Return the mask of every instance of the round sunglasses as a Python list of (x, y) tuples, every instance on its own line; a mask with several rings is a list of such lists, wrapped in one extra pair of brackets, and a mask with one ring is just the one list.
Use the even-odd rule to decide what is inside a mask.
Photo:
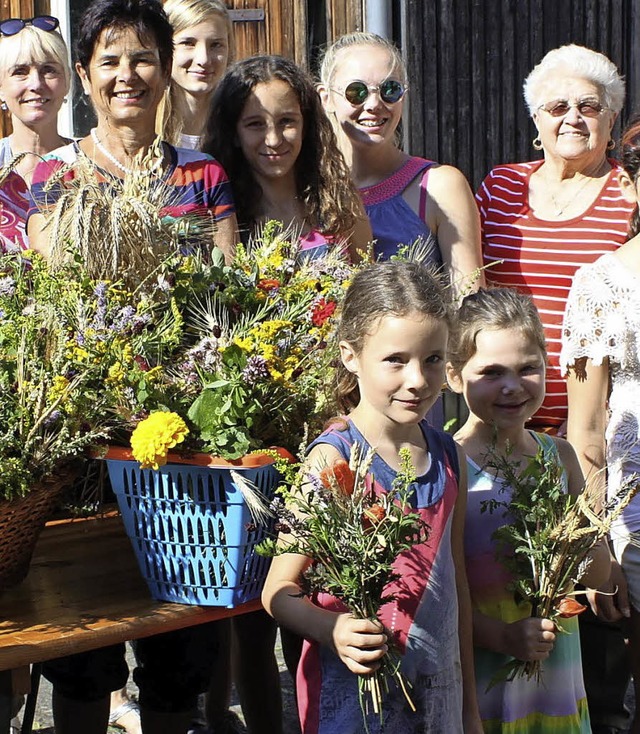
[(46, 15), (41, 15), (28, 19), (13, 18), (0, 22), (0, 34), (6, 36), (12, 36), (17, 34), (29, 25), (43, 31), (50, 32), (56, 30), (59, 25), (58, 19), (52, 16)]
[(357, 80), (350, 82), (343, 90), (337, 89), (333, 90), (342, 95), (351, 105), (356, 106), (362, 105), (372, 93), (378, 93), (382, 101), (387, 104), (394, 104), (401, 100), (409, 87), (396, 80), (389, 79), (376, 86), (369, 86), (364, 81)]

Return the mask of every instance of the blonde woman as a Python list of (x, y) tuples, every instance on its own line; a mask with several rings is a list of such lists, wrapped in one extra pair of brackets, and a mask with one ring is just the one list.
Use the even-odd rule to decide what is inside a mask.
[(58, 30), (59, 24), (55, 17), (42, 15), (26, 20), (13, 18), (0, 23), (0, 101), (2, 108), (10, 112), (13, 131), (10, 135), (0, 140), (0, 166), (4, 166), (19, 154), (28, 154), (16, 166), (16, 171), (29, 183), (31, 174), (40, 157), (69, 142), (59, 134), (57, 127), (57, 115), (69, 91), (71, 73), (67, 47)]
[(158, 131), (162, 139), (178, 147), (199, 149), (213, 94), (219, 81), (234, 58), (235, 50), (232, 21), (225, 4), (220, 0), (168, 0), (163, 5), (173, 29), (174, 53), (171, 80), (158, 114)]
[(340, 148), (350, 169), (352, 178), (360, 193), (371, 223), (376, 257), (386, 259), (395, 255), (400, 245), (409, 245), (421, 239), (430, 249), (430, 261), (445, 268), (457, 290), (463, 288), (463, 281), (481, 266), (479, 217), (470, 188), (463, 174), (456, 168), (409, 155), (397, 146), (397, 132), (402, 116), (404, 100), (409, 90), (404, 62), (397, 48), (384, 38), (371, 33), (355, 32), (341, 37), (328, 47), (322, 62), (320, 92), (323, 105), (333, 122)]
[(25, 226), (29, 208), (27, 190), (33, 171), (40, 157), (69, 142), (59, 134), (57, 127), (57, 115), (69, 90), (70, 72), (67, 47), (58, 30), (58, 20), (52, 16), (37, 16), (27, 20), (15, 18), (0, 22), (0, 102), (3, 109), (10, 112), (13, 132), (0, 140), (0, 168), (16, 160), (14, 171), (3, 181), (0, 207), (3, 213), (0, 223), (0, 251), (13, 247), (28, 247)]

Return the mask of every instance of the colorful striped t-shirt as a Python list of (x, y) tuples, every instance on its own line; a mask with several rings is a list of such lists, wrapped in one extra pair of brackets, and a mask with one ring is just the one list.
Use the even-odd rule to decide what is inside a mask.
[(548, 362), (545, 400), (534, 419), (537, 423), (558, 426), (567, 419), (567, 393), (565, 381), (560, 372), (559, 359), (563, 313), (573, 277), (578, 267), (592, 262), (607, 252), (613, 251), (627, 240), (628, 224), (634, 206), (624, 199), (618, 185), (619, 164), (609, 159), (612, 169), (602, 191), (588, 209), (578, 217), (561, 221), (549, 221), (538, 219), (529, 207), (529, 178), (542, 165), (543, 161), (504, 165), (494, 168), (484, 180), (476, 196), (481, 216), (484, 265), (489, 266), (485, 273), (488, 284), (496, 286), (515, 287), (531, 296), (540, 314), (547, 340)]
[[(222, 166), (210, 156), (198, 151), (176, 148), (164, 142), (165, 153), (169, 163), (160, 180), (172, 192), (167, 197), (167, 205), (160, 211), (161, 216), (179, 218), (188, 215), (205, 214), (217, 221), (230, 216), (235, 212), (230, 182)], [(34, 172), (31, 189), (32, 205), (29, 211), (29, 216), (55, 205), (65, 188), (65, 183), (74, 179), (74, 168), (66, 172), (61, 180), (48, 187), (47, 182), (65, 166), (72, 166), (81, 154), (78, 146), (75, 142), (51, 152), (38, 164)], [(107, 189), (114, 177), (95, 166), (96, 180)]]

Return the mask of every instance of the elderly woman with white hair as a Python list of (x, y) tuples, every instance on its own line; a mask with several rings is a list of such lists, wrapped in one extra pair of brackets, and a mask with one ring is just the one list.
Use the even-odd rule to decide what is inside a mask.
[[(540, 313), (548, 346), (548, 362), (545, 400), (532, 421), (532, 428), (564, 434), (568, 410), (567, 388), (559, 364), (563, 313), (575, 271), (625, 243), (633, 206), (624, 198), (617, 179), (622, 169), (607, 153), (616, 146), (610, 134), (624, 101), (625, 84), (616, 67), (605, 55), (577, 45), (569, 45), (549, 51), (524, 82), (524, 97), (538, 132), (532, 147), (543, 152), (542, 160), (497, 166), (487, 175), (476, 196), (481, 215), (483, 255), (487, 280), (492, 285), (514, 287), (531, 296)], [(620, 630), (604, 629), (592, 618), (593, 626), (581, 623), (581, 633), (591, 630), (589, 642), (583, 646), (585, 680), (594, 732), (613, 732), (625, 724), (624, 695), (629, 675)], [(599, 595), (591, 601), (602, 617), (612, 622), (620, 620), (628, 606), (625, 593), (614, 596)], [(592, 480), (594, 465), (587, 452), (578, 452), (584, 475)], [(612, 564), (612, 584), (626, 588), (617, 564)], [(581, 437), (569, 433), (568, 439), (579, 446)], [(616, 645), (621, 652), (612, 665)]]
[(627, 239), (628, 221), (633, 207), (624, 200), (618, 184), (619, 165), (606, 154), (615, 146), (610, 134), (624, 101), (624, 82), (613, 63), (602, 54), (576, 45), (567, 45), (549, 52), (528, 76), (524, 84), (524, 96), (538, 133), (532, 147), (543, 152), (543, 160), (497, 166), (486, 177), (477, 194), (481, 217), (483, 252), (487, 280), (495, 285), (515, 287), (532, 296), (541, 316), (548, 344), (549, 358), (545, 400), (534, 421), (544, 427), (560, 428), (567, 419), (567, 391), (558, 363), (564, 307), (573, 276), (577, 268), (620, 246)]

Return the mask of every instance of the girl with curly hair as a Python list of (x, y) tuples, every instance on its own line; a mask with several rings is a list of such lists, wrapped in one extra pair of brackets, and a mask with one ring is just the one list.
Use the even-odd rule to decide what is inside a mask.
[(220, 82), (213, 97), (210, 117), (206, 129), (203, 151), (212, 155), (226, 168), (232, 184), (242, 237), (247, 238), (269, 220), (275, 219), (299, 234), (301, 255), (318, 256), (332, 246), (346, 246), (352, 259), (359, 259), (371, 240), (371, 232), (366, 215), (343, 158), (338, 149), (333, 129), (324, 112), (311, 78), (293, 62), (280, 56), (257, 56), (240, 61), (232, 66)]

